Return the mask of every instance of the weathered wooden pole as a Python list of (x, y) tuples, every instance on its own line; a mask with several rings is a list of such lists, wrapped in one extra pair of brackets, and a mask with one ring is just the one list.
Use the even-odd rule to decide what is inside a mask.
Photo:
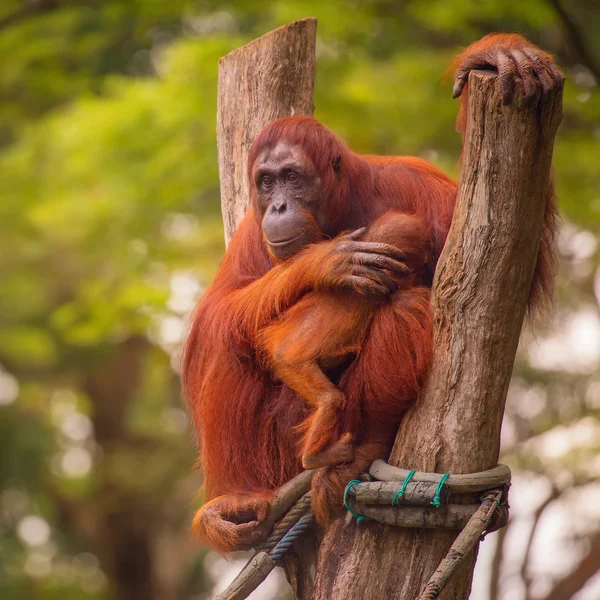
[(293, 115), (313, 115), (314, 109), (313, 97), (315, 69), (316, 19), (307, 18), (279, 28), (226, 55), (219, 61), (217, 124), (217, 138), (222, 210), (227, 245), (249, 206), (247, 170), (248, 151), (254, 138), (268, 123), (283, 117)]
[[(511, 106), (502, 106), (493, 73), (475, 72), (469, 78), (469, 110), (460, 189), (451, 231), (437, 268), (433, 292), (435, 319), (435, 349), (432, 370), (422, 396), (402, 422), (389, 463), (430, 472), (466, 473), (486, 470), (496, 465), (504, 405), (536, 259), (555, 134), (561, 117), (562, 89), (552, 90), (537, 107), (526, 106), (519, 97)], [(276, 30), (221, 59), (219, 74), (218, 138), (222, 204), (227, 242), (248, 206), (247, 155), (252, 139), (268, 122), (290, 114), (313, 114), (316, 20), (306, 19)], [(409, 600), (416, 598), (457, 535), (441, 530), (407, 530), (364, 522), (360, 527), (347, 515), (337, 519), (322, 539), (320, 531), (304, 539), (285, 563), (297, 600), (363, 600), (367, 598)], [(464, 563), (440, 598), (467, 599), (470, 590), (475, 553)]]
[[(226, 243), (227, 245), (249, 206), (249, 195), (247, 173), (248, 152), (254, 137), (269, 123), (279, 118), (292, 115), (314, 115), (314, 92), (316, 33), (317, 21), (313, 18), (307, 18), (276, 29), (223, 57), (219, 63), (217, 123), (217, 137), (221, 198)], [(306, 598), (312, 588), (307, 587), (308, 581), (313, 582), (319, 541), (316, 536), (310, 536), (300, 544), (303, 549), (286, 561), (286, 568), (294, 589), (301, 585)], [(300, 592), (294, 591), (299, 598)]]
[[(435, 321), (433, 362), (426, 387), (418, 401), (403, 419), (389, 461), (393, 465), (430, 472), (471, 473), (492, 468), (497, 464), (504, 406), (537, 255), (555, 135), (562, 116), (562, 85), (551, 91), (537, 107), (526, 105), (519, 93), (511, 106), (503, 107), (494, 72), (472, 72), (469, 79), (469, 108), (460, 187), (451, 229), (437, 267), (432, 296)], [(314, 600), (363, 600), (367, 598), (409, 600), (417, 597), (456, 537), (456, 532), (440, 530), (407, 530), (365, 522), (359, 526), (348, 516), (341, 518), (328, 530), (320, 548)], [(476, 553), (470, 553), (439, 598), (464, 600), (469, 597)]]

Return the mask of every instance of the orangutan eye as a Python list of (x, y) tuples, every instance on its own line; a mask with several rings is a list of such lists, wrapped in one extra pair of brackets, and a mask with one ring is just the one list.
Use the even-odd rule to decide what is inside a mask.
[(272, 177), (268, 175), (265, 175), (261, 177), (261, 184), (263, 187), (267, 187), (267, 188), (273, 185), (273, 181)]
[(293, 183), (298, 181), (298, 177), (296, 173), (292, 172), (290, 172), (287, 177), (288, 181), (292, 182)]

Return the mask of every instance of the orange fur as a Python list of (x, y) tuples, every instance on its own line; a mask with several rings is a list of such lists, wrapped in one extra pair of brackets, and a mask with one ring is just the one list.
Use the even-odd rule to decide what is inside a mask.
[[(330, 380), (325, 372), (360, 352), (366, 338), (372, 318), (382, 303), (381, 299), (369, 298), (353, 292), (318, 290), (307, 294), (279, 318), (263, 329), (258, 336), (258, 344), (266, 356), (266, 363), (284, 383), (297, 392), (308, 404), (311, 414), (301, 427), (304, 432), (302, 455), (304, 468), (315, 468), (351, 461), (353, 432), (347, 432), (336, 441), (334, 435), (346, 405), (346, 397)], [(422, 339), (429, 339), (428, 290), (420, 285), (419, 274), (427, 260), (429, 234), (420, 218), (396, 211), (390, 211), (375, 221), (368, 229), (363, 241), (387, 243), (403, 250), (411, 273), (396, 282), (398, 290), (387, 299), (401, 309), (409, 302), (423, 303), (419, 321), (422, 331)], [(421, 371), (415, 377), (416, 385), (420, 383)], [(428, 357), (424, 357), (422, 364), (427, 365)], [(396, 411), (401, 413), (402, 407), (398, 404)]]
[[(319, 122), (309, 117), (290, 117), (272, 123), (256, 137), (250, 152), (249, 176), (259, 153), (280, 140), (302, 147), (320, 175), (323, 204), (329, 217), (322, 233), (326, 239), (371, 224), (389, 210), (416, 216), (426, 226), (426, 252), (417, 255), (426, 261), (408, 287), (401, 287), (377, 307), (354, 298), (320, 293), (319, 282), (332, 266), (331, 241), (312, 244), (281, 264), (275, 261), (265, 248), (252, 185), (252, 206), (235, 235), (214, 281), (195, 309), (182, 363), (183, 381), (195, 427), (201, 440), (206, 496), (212, 502), (198, 513), (193, 527), (200, 536), (225, 552), (244, 545), (251, 532), (240, 529), (237, 515), (250, 512), (260, 520), (272, 491), (301, 471), (302, 441), (317, 452), (351, 433), (353, 461), (320, 469), (312, 484), (313, 502), (322, 521), (342, 506), (343, 487), (374, 459), (387, 456), (404, 410), (418, 394), (429, 363), (432, 342), (429, 291), (435, 266), (450, 227), (457, 189), (456, 184), (428, 162), (410, 157), (367, 157), (356, 154)], [(552, 296), (556, 207), (550, 194), (531, 299), (537, 305)], [(462, 60), (480, 51), (493, 51), (499, 44), (519, 46), (524, 40), (519, 36), (499, 36), (480, 40), (461, 55)], [(270, 354), (292, 367), (279, 374), (290, 386), (275, 380), (260, 358), (260, 342), (271, 341)], [(333, 387), (314, 362), (336, 362), (348, 355), (355, 356)], [(297, 375), (297, 362), (304, 361), (305, 375)], [(305, 323), (314, 318), (321, 327)], [(459, 129), (465, 128), (459, 114)]]
[[(224, 553), (229, 551), (233, 548), (240, 549), (251, 549), (260, 539), (254, 526), (268, 516), (272, 493), (266, 492), (251, 495), (235, 494), (220, 496), (205, 504), (196, 514), (192, 524), (192, 531), (201, 539), (207, 542), (216, 550)], [(208, 525), (212, 522), (211, 514), (215, 510), (225, 523), (218, 531)]]

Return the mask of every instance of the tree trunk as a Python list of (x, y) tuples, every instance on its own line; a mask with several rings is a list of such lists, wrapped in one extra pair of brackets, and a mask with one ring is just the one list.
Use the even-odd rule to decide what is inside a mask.
[[(534, 270), (544, 212), (554, 138), (562, 113), (562, 90), (555, 90), (536, 108), (525, 106), (520, 96), (511, 107), (502, 105), (494, 73), (480, 71), (469, 75), (469, 108), (460, 188), (450, 233), (436, 269), (432, 298), (435, 320), (433, 364), (422, 396), (402, 421), (389, 462), (393, 465), (433, 472), (469, 473), (490, 469), (497, 463), (504, 406)], [(417, 597), (456, 537), (453, 531), (396, 529), (373, 523), (358, 524), (348, 516), (338, 519), (327, 532), (320, 548), (314, 600), (377, 598), (411, 600)], [(463, 563), (439, 598), (467, 599), (470, 591), (476, 555), (474, 550)]]
[(249, 206), (249, 193), (247, 171), (248, 151), (255, 136), (269, 123), (283, 117), (293, 115), (312, 115), (314, 110), (313, 98), (315, 67), (316, 19), (307, 18), (279, 28), (236, 50), (221, 59), (219, 63), (217, 123), (217, 138), (222, 210), (227, 245)]
[[(435, 317), (435, 349), (431, 373), (420, 399), (402, 422), (390, 460), (392, 464), (424, 471), (464, 473), (486, 470), (496, 465), (504, 405), (532, 278), (541, 228), (554, 138), (561, 116), (562, 90), (553, 91), (537, 109), (525, 106), (520, 99), (510, 106), (502, 106), (493, 73), (479, 72), (470, 75), (468, 120), (461, 184), (451, 230), (436, 272), (433, 294)], [(270, 121), (289, 114), (313, 114), (315, 19), (307, 19), (276, 30), (221, 59), (219, 75), (218, 141), (223, 215), (227, 242), (248, 206), (247, 153), (253, 137)], [(339, 518), (323, 536), (321, 531), (300, 540), (285, 565), (297, 600), (345, 600), (370, 598), (411, 600), (418, 595), (457, 535), (446, 530), (406, 530), (367, 522), (358, 527), (349, 514)], [(471, 553), (440, 598), (465, 599), (469, 595), (476, 552)]]

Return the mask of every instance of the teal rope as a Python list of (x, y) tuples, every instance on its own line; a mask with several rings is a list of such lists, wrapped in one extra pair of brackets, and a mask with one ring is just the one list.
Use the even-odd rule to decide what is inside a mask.
[(404, 480), (400, 489), (393, 498), (392, 502), (392, 506), (396, 505), (396, 503), (400, 498), (404, 497), (407, 485), (415, 474), (416, 470), (412, 469), (408, 474)]
[(441, 478), (437, 486), (433, 499), (431, 503), (434, 507), (439, 508), (441, 504), (440, 495), (444, 485), (446, 481), (450, 475), (450, 473), (445, 473)]
[[(347, 485), (344, 492), (343, 500), (345, 508), (356, 518), (358, 525), (363, 521), (370, 520), (369, 518), (357, 512), (352, 507), (349, 502), (348, 495), (350, 491), (354, 486), (363, 483), (359, 480), (352, 480)], [(441, 493), (450, 473), (447, 473), (442, 475), (437, 485), (434, 496), (430, 504), (437, 508), (441, 507)], [(406, 490), (408, 484), (416, 473), (415, 469), (409, 471), (403, 482), (400, 490), (395, 495), (392, 500), (392, 506), (397, 505), (400, 498), (404, 497)]]
[(362, 521), (369, 520), (369, 518), (359, 514), (350, 505), (347, 497), (349, 492), (353, 486), (362, 483), (360, 480), (352, 480), (346, 486), (343, 499), (345, 508), (356, 518), (358, 524), (360, 524)]

